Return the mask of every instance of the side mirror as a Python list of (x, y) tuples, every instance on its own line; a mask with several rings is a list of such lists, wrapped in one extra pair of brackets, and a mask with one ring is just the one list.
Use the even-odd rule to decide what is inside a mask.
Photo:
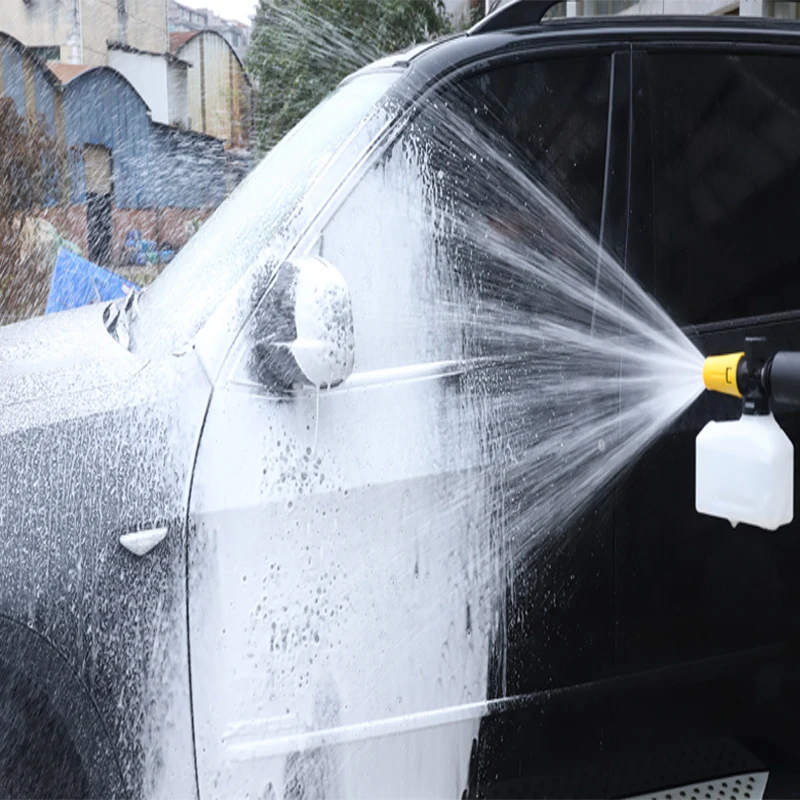
[(289, 390), (303, 385), (327, 389), (342, 383), (352, 373), (354, 362), (354, 333), (352, 307), (349, 290), (341, 273), (328, 262), (318, 256), (304, 256), (282, 263), (257, 312), (255, 341), (249, 363), (251, 373), (261, 383), (277, 390)]

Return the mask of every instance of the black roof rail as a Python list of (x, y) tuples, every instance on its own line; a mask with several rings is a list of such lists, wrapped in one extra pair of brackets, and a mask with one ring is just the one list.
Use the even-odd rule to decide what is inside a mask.
[(479, 22), (468, 31), (470, 35), (474, 34), (498, 31), (539, 24), (549, 9), (563, 1), (564, 0), (518, 0), (502, 6)]

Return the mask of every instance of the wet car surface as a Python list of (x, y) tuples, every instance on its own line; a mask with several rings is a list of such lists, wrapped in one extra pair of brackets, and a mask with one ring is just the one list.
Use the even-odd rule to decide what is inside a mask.
[[(462, 139), (432, 134), (448, 108), (467, 128), (487, 126), (709, 353), (733, 350), (743, 332), (767, 332), (780, 346), (797, 348), (794, 237), (774, 237), (757, 262), (765, 274), (786, 276), (785, 293), (760, 286), (752, 244), (779, 220), (790, 231), (800, 140), (797, 33), (779, 24), (664, 19), (487, 28), (381, 62), (352, 77), (277, 147), (141, 297), (22, 323), (0, 330), (0, 680), (0, 794), (14, 796), (365, 796), (625, 796), (738, 774), (770, 772), (766, 795), (788, 796), (797, 789), (798, 613), (796, 523), (769, 537), (695, 515), (691, 448), (702, 423), (736, 412), (723, 398), (698, 400), (638, 463), (575, 515), (553, 543), (517, 553), (504, 537), (531, 486), (515, 480), (502, 401), (515, 372), (487, 381), (463, 362), (496, 355), (475, 345), (462, 312), (500, 289), (486, 278), (493, 266), (464, 253), (459, 224), (479, 221), (480, 202), (437, 217), (446, 200), (457, 207), (481, 171)], [(700, 276), (730, 269), (728, 304), (711, 305)], [(509, 203), (490, 209), (509, 224)], [(780, 420), (795, 441), (796, 417)], [(714, 209), (703, 191), (718, 186)], [(679, 92), (663, 76), (680, 73)]]

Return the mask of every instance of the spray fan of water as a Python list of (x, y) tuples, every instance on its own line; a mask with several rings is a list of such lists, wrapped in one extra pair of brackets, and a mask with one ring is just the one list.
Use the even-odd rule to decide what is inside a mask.
[[(596, 72), (597, 61), (589, 61), (575, 84), (587, 88), (584, 97), (561, 100), (542, 88), (566, 68), (556, 59), (516, 70), (516, 83), (531, 82), (532, 94), (512, 88), (503, 100), (492, 93), (504, 80), (469, 79), (423, 102), (421, 111), (385, 156), (375, 193), (351, 219), (348, 234), (367, 242), (351, 258), (371, 264), (382, 253), (381, 271), (413, 272), (417, 285), (416, 312), (406, 319), (386, 320), (387, 308), (395, 308), (392, 291), (363, 305), (375, 313), (372, 330), (389, 332), (382, 343), (385, 351), (399, 339), (419, 342), (419, 331), (440, 343), (450, 339), (449, 356), (468, 368), (467, 389), (474, 402), (462, 422), (481, 433), (485, 464), (503, 484), (488, 514), (503, 517), (504, 536), (520, 554), (563, 527), (640, 454), (702, 392), (702, 356), (663, 309), (575, 217), (574, 208), (593, 204), (564, 190), (583, 154), (577, 105), (593, 102), (587, 95), (607, 93), (608, 76)], [(305, 6), (267, 5), (284, 32), (284, 47), (305, 49), (323, 65), (337, 59), (353, 69), (379, 56), (382, 44), (379, 31), (368, 41), (343, 25), (334, 26)], [(552, 104), (560, 133), (538, 153), (513, 150), (527, 136), (509, 133), (514, 126), (536, 126), (514, 107), (514, 97)], [(371, 239), (363, 216), (379, 209), (382, 220), (397, 206), (397, 240)], [(393, 258), (417, 232), (425, 253), (416, 265)], [(418, 365), (442, 352), (423, 346), (405, 362)], [(348, 259), (334, 252), (332, 262), (346, 268)], [(451, 500), (454, 510), (465, 498)]]
[[(387, 156), (385, 177), (390, 180), (394, 161), (405, 178), (413, 173), (422, 197), (410, 192), (407, 214), (434, 244), (428, 260), (436, 264), (435, 289), (425, 288), (419, 314), (409, 321), (409, 328), (433, 319), (437, 336), (451, 339), (454, 352), (467, 359), (469, 393), (474, 401), (465, 422), (480, 431), (486, 466), (494, 476), (490, 517), (502, 520), (504, 546), (514, 559), (565, 527), (649, 446), (703, 391), (701, 354), (664, 310), (588, 232), (532, 171), (521, 154), (498, 149), (498, 137), (472, 114), (476, 98), (459, 96), (431, 106), (414, 124), (414, 133)], [(557, 165), (547, 165), (549, 182), (558, 184)], [(467, 498), (452, 498), (454, 507)]]

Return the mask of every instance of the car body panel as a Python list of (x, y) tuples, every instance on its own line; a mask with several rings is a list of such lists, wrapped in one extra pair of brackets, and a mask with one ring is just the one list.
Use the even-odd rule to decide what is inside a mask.
[[(337, 266), (351, 286), (356, 328), (356, 371), (340, 390), (277, 398), (242, 374), (253, 332), (246, 330), (218, 384), (204, 432), (192, 496), (192, 588), (190, 606), (194, 686), (198, 693), (198, 745), (210, 762), (200, 765), (202, 793), (218, 793), (448, 795), (467, 787), (471, 762), (478, 758), (500, 787), (513, 788), (520, 743), (525, 749), (525, 779), (540, 772), (539, 785), (606, 789), (613, 687), (612, 530), (608, 510), (590, 515), (562, 538), (576, 545), (537, 554), (553, 563), (540, 569), (533, 563), (517, 564), (506, 596), (504, 567), (496, 551), (505, 504), (495, 493), (507, 491), (510, 509), (515, 489), (500, 487), (506, 456), (486, 463), (487, 426), (503, 426), (489, 411), (499, 397), (459, 383), (443, 366), (463, 352), (436, 316), (416, 312), (448, 297), (447, 270), (432, 265), (424, 183), (391, 147), (396, 137), (387, 133), (388, 145), (346, 182), (300, 243)], [(317, 622), (313, 581), (321, 574), (331, 585), (320, 587), (346, 620)], [(419, 548), (429, 549), (434, 584), (403, 586), (404, 575), (421, 573)], [(606, 681), (607, 694), (571, 693), (571, 684)], [(477, 720), (485, 711), (491, 720), (480, 738), (491, 745), (476, 756)], [(394, 631), (402, 646), (357, 647), (360, 641), (384, 642), (385, 628)], [(220, 463), (236, 464), (234, 477), (220, 486), (215, 480)], [(591, 763), (592, 772), (563, 782), (576, 763)], [(369, 553), (357, 577), (344, 565), (361, 562), (360, 553)], [(577, 653), (570, 638), (583, 635), (588, 645)], [(628, 94), (623, 84), (618, 114), (623, 117)], [(474, 403), (486, 403), (486, 415), (469, 413)], [(451, 653), (458, 653), (458, 669), (448, 676)], [(584, 568), (597, 577), (589, 582), (576, 579)], [(336, 584), (340, 551), (345, 576)], [(213, 677), (222, 674), (229, 679), (222, 690)], [(573, 735), (578, 723), (585, 724), (585, 736)], [(309, 553), (307, 565), (296, 549)]]
[[(474, 737), (486, 705), (487, 670), (495, 604), (483, 590), (483, 571), (493, 569), (493, 544), (483, 524), (488, 507), (481, 435), (464, 404), (471, 402), (458, 385), (463, 368), (445, 358), (448, 342), (432, 321), (408, 319), (416, 301), (445, 289), (428, 275), (424, 230), (408, 224), (420, 187), (398, 159), (384, 170), (367, 169), (352, 190), (308, 237), (309, 246), (340, 269), (350, 288), (355, 324), (355, 373), (340, 387), (324, 392), (295, 392), (283, 398), (248, 380), (240, 365), (253, 345), (251, 329), (246, 329), (214, 394), (199, 453), (190, 510), (192, 582), (190, 597), (193, 685), (200, 694), (197, 737), (208, 758), (200, 767), (201, 792), (216, 795), (274, 792), (276, 796), (445, 796), (464, 791)], [(365, 208), (385, 207), (383, 222), (352, 236)], [(393, 266), (374, 272), (375, 254), (382, 245)], [(236, 466), (224, 486), (216, 480), (220, 462)], [(229, 677), (223, 689), (213, 679), (220, 673)]]
[[(486, 548), (468, 522), (480, 510), (481, 494), (473, 491), (476, 477), (447, 451), (465, 433), (448, 421), (446, 391), (440, 380), (350, 388), (280, 401), (230, 387), (216, 391), (201, 445), (193, 494), (190, 609), (193, 677), (202, 792), (218, 797), (273, 790), (276, 797), (338, 794), (367, 797), (430, 794), (441, 796), (460, 791), (485, 699), (489, 610), (472, 588)], [(220, 462), (230, 464), (230, 484), (216, 487), (214, 477)], [(453, 526), (466, 531), (461, 542), (438, 532)], [(417, 424), (407, 425), (398, 418), (396, 402)], [(452, 510), (448, 499), (464, 495), (464, 501)]]
[[(148, 796), (193, 796), (198, 776), (201, 796), (422, 795), (620, 795), (763, 766), (798, 773), (794, 723), (797, 689), (793, 527), (773, 536), (698, 522), (691, 499), (691, 449), (695, 432), (707, 419), (733, 413), (731, 405), (703, 398), (634, 468), (632, 474), (571, 526), (566, 547), (508, 567), (490, 535), (497, 477), (487, 473), (486, 431), (498, 421), (465, 411), (464, 400), (478, 397), (466, 376), (430, 346), (438, 332), (431, 322), (386, 314), (384, 329), (357, 342), (357, 373), (337, 390), (278, 398), (243, 378), (240, 359), (252, 344), (250, 320), (281, 260), (295, 249), (329, 257), (351, 283), (358, 316), (420, 299), (402, 269), (364, 281), (357, 270), (414, 261), (413, 243), (365, 229), (352, 238), (358, 215), (335, 230), (341, 198), (370, 186), (367, 174), (396, 121), (442, 81), (502, 63), (575, 52), (615, 52), (614, 113), (610, 116), (602, 240), (631, 269), (645, 254), (631, 233), (636, 203), (630, 178), (637, 141), (625, 124), (633, 84), (624, 82), (625, 52), (637, 46), (798, 53), (799, 33), (788, 26), (754, 20), (630, 20), (542, 24), (537, 28), (457, 37), (406, 55), (390, 114), (378, 115), (346, 145), (341, 158), (312, 188), (277, 250), (254, 263), (191, 344), (154, 359), (127, 352), (105, 332), (100, 305), (0, 330), (0, 628), (4, 631), (3, 676), (23, 670), (66, 716), (96, 790)], [(697, 334), (704, 350), (730, 349), (746, 331), (766, 331), (780, 345), (797, 347), (794, 315), (719, 326)], [(169, 528), (166, 540), (141, 559), (119, 546), (121, 534), (161, 526)], [(373, 183), (357, 207), (393, 214)], [(487, 593), (485, 575), (494, 574), (508, 592)], [(441, 287), (434, 280), (423, 287), (429, 301)], [(713, 527), (712, 539), (697, 540), (702, 526)], [(106, 784), (94, 772), (117, 768)], [(663, 514), (648, 527), (644, 522), (656, 507)], [(797, 420), (784, 417), (794, 439)]]
[[(91, 696), (107, 738), (96, 741), (93, 747), (110, 749), (119, 761), (125, 794), (193, 794), (195, 790), (185, 616), (185, 513), (192, 463), (210, 387), (194, 355), (148, 363), (124, 351), (103, 328), (101, 305), (5, 328), (0, 337), (5, 387), (13, 387), (0, 408), (0, 571), (0, 615), (25, 627), (31, 640), (44, 639), (71, 675), (71, 680)], [(142, 560), (120, 547), (119, 535), (156, 525), (168, 526), (168, 538)], [(47, 671), (28, 676), (45, 689), (55, 678), (42, 658), (36, 666)], [(4, 652), (4, 658), (24, 666), (23, 653)]]
[[(736, 419), (741, 412), (739, 401), (705, 394), (665, 432), (618, 487), (616, 561), (618, 707), (612, 792), (623, 795), (769, 767), (768, 797), (797, 792), (798, 748), (793, 722), (800, 699), (799, 597), (793, 577), (798, 568), (797, 521), (773, 533), (700, 515), (694, 510), (694, 439), (708, 420)], [(682, 323), (694, 323), (710, 312), (719, 318), (686, 330), (704, 354), (736, 351), (748, 335), (765, 335), (774, 349), (800, 348), (797, 312), (735, 320), (736, 308), (785, 310), (798, 300), (792, 281), (769, 281), (774, 269), (797, 258), (789, 209), (796, 194), (798, 96), (784, 90), (800, 67), (797, 50), (789, 60), (785, 48), (767, 41), (759, 49), (720, 44), (712, 50), (678, 40), (636, 43), (633, 53), (634, 95), (628, 269)], [(776, 407), (778, 419), (793, 442), (800, 433), (797, 412)], [(681, 199), (666, 202), (670, 189)]]

